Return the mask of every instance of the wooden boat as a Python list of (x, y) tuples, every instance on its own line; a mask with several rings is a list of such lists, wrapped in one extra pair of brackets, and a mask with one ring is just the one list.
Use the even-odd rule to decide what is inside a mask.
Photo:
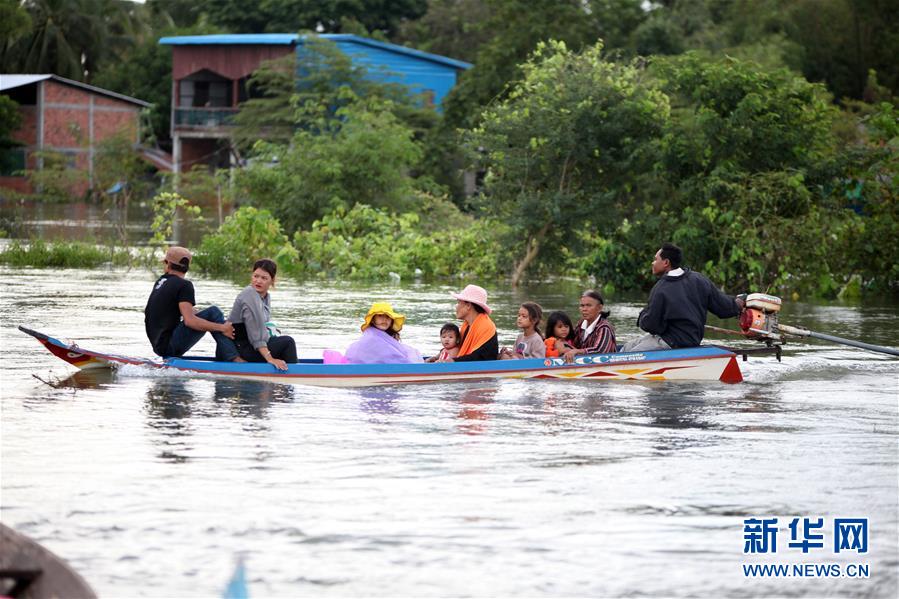
[(351, 387), (408, 383), (445, 382), (484, 379), (551, 379), (605, 381), (622, 381), (629, 380), (652, 381), (691, 380), (737, 383), (743, 380), (735, 353), (726, 349), (710, 346), (660, 351), (581, 355), (571, 364), (560, 358), (547, 358), (469, 362), (400, 364), (325, 364), (320, 360), (301, 360), (283, 372), (266, 363), (218, 362), (211, 358), (197, 357), (170, 358), (159, 360), (123, 356), (84, 349), (75, 344), (67, 344), (42, 333), (20, 326), (20, 330), (34, 337), (53, 354), (80, 369), (107, 368), (119, 365), (132, 365), (207, 375), (329, 387)]

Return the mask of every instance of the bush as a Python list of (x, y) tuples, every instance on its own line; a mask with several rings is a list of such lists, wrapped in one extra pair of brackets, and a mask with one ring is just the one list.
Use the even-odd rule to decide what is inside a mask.
[(14, 241), (0, 253), (0, 262), (12, 266), (50, 267), (65, 268), (84, 268), (95, 267), (105, 264), (111, 264), (119, 266), (130, 265), (132, 261), (132, 257), (128, 250), (122, 248), (104, 247), (82, 242), (47, 242), (43, 240), (34, 240), (28, 243)]
[[(296, 232), (293, 244), (303, 258), (304, 273), (360, 279), (386, 278), (391, 271), (401, 276), (449, 277), (466, 274), (487, 277), (495, 277), (507, 272), (512, 259), (501, 240), (508, 230), (493, 221), (468, 219), (468, 225), (428, 233), (422, 232), (418, 214), (409, 213), (398, 215), (359, 203), (350, 210), (339, 209), (315, 222), (310, 230)], [(466, 218), (457, 214), (460, 223)]]
[(254, 261), (261, 258), (271, 258), (277, 262), (281, 271), (289, 273), (297, 269), (298, 253), (282, 230), (280, 223), (266, 210), (261, 210), (251, 207), (242, 207), (226, 219), (218, 231), (204, 237), (196, 254), (197, 268), (212, 274), (232, 274), (249, 271)]

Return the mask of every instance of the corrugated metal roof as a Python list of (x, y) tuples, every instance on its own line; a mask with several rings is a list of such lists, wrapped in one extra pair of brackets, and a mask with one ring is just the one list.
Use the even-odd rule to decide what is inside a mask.
[(52, 75), (36, 75), (14, 74), (2, 74), (0, 77), (0, 91), (3, 91), (31, 84), (42, 80), (49, 79)]
[(223, 34), (180, 36), (163, 37), (159, 39), (159, 44), (164, 45), (291, 45), (296, 43), (300, 36), (296, 34), (285, 34), (274, 33), (270, 34)]
[[(294, 45), (306, 37), (298, 34), (217, 34), (208, 35), (164, 37), (159, 40), (159, 44), (167, 45)], [(350, 34), (320, 34), (320, 38), (336, 42), (353, 43), (379, 48), (390, 51), (464, 70), (473, 67), (470, 63), (390, 43), (382, 42)]]
[(411, 48), (390, 43), (377, 41), (372, 39), (350, 34), (326, 34), (319, 36), (336, 42), (341, 41), (347, 41), (391, 51), (405, 54), (411, 56), (444, 64), (460, 69), (466, 70), (472, 67), (472, 64), (440, 55), (430, 53)]
[(148, 107), (152, 105), (148, 102), (125, 95), (77, 81), (50, 74), (37, 75), (33, 74), (0, 74), (0, 91), (3, 91), (31, 84), (48, 79), (52, 79), (61, 83), (90, 91), (102, 95), (139, 105), (143, 107)]

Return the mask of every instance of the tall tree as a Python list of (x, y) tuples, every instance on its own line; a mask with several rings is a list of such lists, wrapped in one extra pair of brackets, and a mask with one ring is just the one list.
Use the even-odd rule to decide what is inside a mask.
[(16, 41), (31, 30), (31, 17), (18, 0), (0, 0), (0, 40), (3, 40), (0, 46), (5, 46)]
[(25, 0), (22, 5), (29, 15), (32, 23), (30, 34), (21, 36), (17, 41), (3, 45), (3, 64), (6, 69), (30, 73), (51, 73), (78, 80), (91, 80), (104, 62), (114, 60), (136, 40), (147, 34), (144, 7), (126, 0)]
[(521, 77), (521, 66), (539, 42), (551, 39), (563, 41), (571, 47), (577, 49), (596, 40), (596, 33), (583, 3), (577, 0), (488, 0), (491, 10), (491, 17), (484, 25), (487, 31), (493, 32), (493, 39), (481, 46), (475, 61), (475, 66), (464, 73), (445, 101), (446, 120), (450, 128), (472, 126), (480, 113), (479, 109), (495, 98), (502, 96), (507, 85)]
[(899, 7), (895, 0), (796, 0), (790, 4), (790, 35), (802, 45), (802, 71), (809, 80), (825, 82), (837, 98), (862, 98), (870, 69), (876, 70), (879, 82), (892, 90), (893, 94), (899, 96), (899, 32)]
[(310, 128), (297, 130), (289, 145), (260, 142), (255, 146), (255, 162), (240, 173), (238, 182), (255, 204), (272, 210), (290, 233), (310, 224), (330, 210), (339, 207), (347, 208), (360, 203), (402, 211), (410, 208), (413, 179), (408, 173), (420, 158), (420, 149), (413, 139), (413, 131), (398, 120), (392, 112), (390, 102), (379, 98), (360, 98), (345, 86), (338, 91), (342, 107), (330, 115), (331, 106), (308, 101), (299, 109)]
[(256, 3), (248, 3), (241, 0), (206, 0), (202, 7), (208, 21), (232, 33), (292, 32), (302, 30), (309, 30), (322, 33), (341, 32), (345, 19), (360, 23), (370, 32), (379, 31), (392, 36), (402, 19), (416, 19), (424, 14), (427, 0), (335, 0), (327, 3), (316, 0), (266, 0)]
[(398, 43), (408, 45), (420, 50), (470, 62), (474, 61), (481, 46), (492, 38), (495, 33), (485, 26), (495, 8), (493, 4), (479, 0), (429, 0), (426, 14), (418, 19), (408, 19), (403, 22), (393, 40)]
[(559, 41), (539, 45), (533, 57), (522, 66), (524, 77), (504, 99), (484, 111), (482, 125), (471, 132), (469, 139), (472, 148), (483, 148), (488, 173), (483, 204), (487, 212), (512, 225), (520, 251), (511, 281), (516, 285), (545, 248), (557, 247), (572, 229), (586, 220), (599, 228), (611, 229), (616, 222), (617, 204), (629, 196), (639, 174), (648, 170), (649, 143), (660, 137), (668, 115), (668, 100), (641, 69), (604, 60), (599, 43), (575, 54)]

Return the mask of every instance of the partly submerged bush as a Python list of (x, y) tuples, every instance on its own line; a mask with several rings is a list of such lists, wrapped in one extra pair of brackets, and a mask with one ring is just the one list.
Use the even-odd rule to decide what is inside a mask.
[(230, 274), (249, 270), (256, 259), (269, 258), (275, 260), (283, 272), (291, 272), (297, 268), (298, 254), (283, 231), (279, 222), (269, 211), (250, 207), (242, 207), (226, 219), (217, 231), (204, 237), (196, 254), (196, 262), (197, 268), (213, 274)]
[(76, 268), (81, 267), (94, 267), (106, 264), (111, 264), (119, 266), (130, 265), (133, 260), (131, 253), (125, 248), (105, 247), (83, 242), (71, 241), (48, 242), (43, 240), (34, 240), (29, 242), (14, 241), (0, 252), (0, 263), (15, 266), (48, 267)]
[(302, 272), (309, 275), (340, 276), (357, 279), (385, 278), (392, 272), (404, 277), (419, 275), (429, 277), (449, 277), (463, 275), (495, 277), (506, 272), (511, 261), (510, 253), (500, 241), (507, 228), (489, 220), (476, 220), (460, 216), (467, 223), (442, 230), (425, 234), (418, 215), (413, 213), (397, 214), (358, 203), (350, 210), (339, 209), (314, 222), (310, 230), (296, 232), (293, 242), (302, 259)]

